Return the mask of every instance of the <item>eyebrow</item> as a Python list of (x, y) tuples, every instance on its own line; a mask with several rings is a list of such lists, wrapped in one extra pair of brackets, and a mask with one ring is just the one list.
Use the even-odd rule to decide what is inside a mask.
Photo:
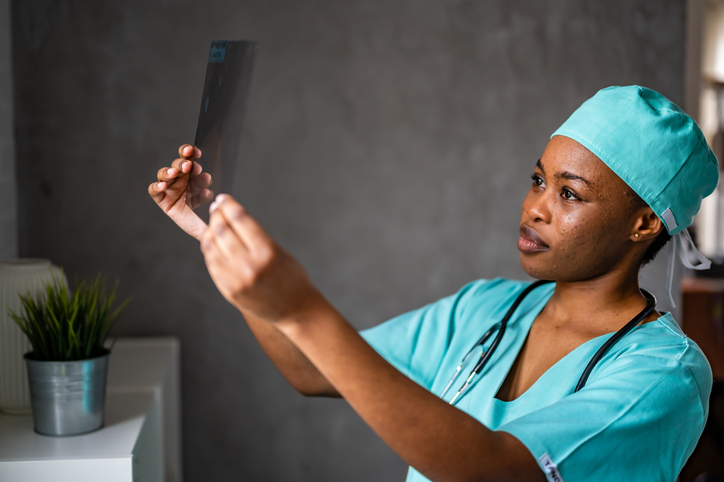
[[(571, 180), (575, 180), (583, 182), (588, 186), (592, 186), (591, 182), (585, 178), (567, 171), (561, 172), (563, 173), (556, 174), (556, 178), (561, 178)], [(535, 165), (545, 174), (545, 169), (544, 169), (540, 159), (539, 159)]]

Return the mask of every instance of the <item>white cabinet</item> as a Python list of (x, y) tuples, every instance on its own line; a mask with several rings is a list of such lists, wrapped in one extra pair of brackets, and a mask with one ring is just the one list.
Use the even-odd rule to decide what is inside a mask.
[(180, 352), (178, 340), (171, 338), (126, 338), (118, 340), (110, 357), (104, 427), (94, 433), (68, 437), (49, 437), (36, 434), (33, 430), (32, 417), (0, 414), (0, 482), (181, 482), (180, 381)]

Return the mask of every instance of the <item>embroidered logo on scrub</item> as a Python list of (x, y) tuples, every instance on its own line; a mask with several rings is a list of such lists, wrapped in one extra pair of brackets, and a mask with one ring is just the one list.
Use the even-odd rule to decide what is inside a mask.
[(549, 481), (552, 482), (564, 482), (558, 470), (557, 465), (553, 462), (548, 453), (544, 453), (539, 459), (539, 463), (545, 472)]

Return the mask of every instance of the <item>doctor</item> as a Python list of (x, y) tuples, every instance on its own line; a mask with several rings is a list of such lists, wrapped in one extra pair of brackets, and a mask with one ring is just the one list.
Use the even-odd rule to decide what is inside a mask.
[[(171, 167), (161, 169), (148, 194), (181, 228), (198, 239), (210, 274), (223, 296), (240, 310), (263, 349), (288, 381), (304, 395), (343, 397), (369, 425), (410, 467), (407, 481), (569, 481), (640, 480), (673, 482), (694, 448), (706, 421), (713, 375), (700, 349), (682, 333), (670, 314), (652, 310), (638, 284), (639, 270), (670, 240), (683, 253), (695, 251), (685, 230), (700, 207), (701, 200), (716, 188), (718, 164), (695, 123), (673, 103), (651, 89), (633, 86), (603, 89), (582, 105), (552, 136), (539, 161), (532, 163), (532, 183), (522, 206), (518, 247), (523, 268), (533, 278), (555, 281), (521, 294), (531, 283), (500, 279), (474, 281), (450, 296), (359, 334), (313, 285), (302, 266), (270, 237), (240, 203), (224, 193), (214, 200), (208, 227), (184, 204), (188, 174), (201, 152), (189, 145), (182, 146)], [(460, 390), (483, 350), (492, 355), (465, 390)], [(601, 349), (626, 325), (631, 329), (602, 354)], [(450, 389), (445, 391), (463, 356), (470, 355)], [(499, 322), (510, 312), (504, 335), (498, 339)], [(481, 346), (470, 351), (488, 330), (493, 333)], [(581, 388), (582, 373), (597, 358)]]

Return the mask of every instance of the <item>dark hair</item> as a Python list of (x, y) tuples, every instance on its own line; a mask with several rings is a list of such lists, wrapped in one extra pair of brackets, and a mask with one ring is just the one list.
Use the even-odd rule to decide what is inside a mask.
[(643, 257), (641, 266), (645, 265), (654, 259), (661, 249), (668, 243), (672, 236), (664, 228), (662, 231), (648, 248)]
[[(655, 239), (644, 254), (641, 265), (642, 267), (652, 261), (660, 251), (668, 242), (671, 238), (671, 236), (668, 232), (665, 227), (664, 228)], [(629, 189), (629, 195), (633, 209), (635, 210), (644, 207), (648, 207), (648, 204), (638, 195), (631, 189)]]

